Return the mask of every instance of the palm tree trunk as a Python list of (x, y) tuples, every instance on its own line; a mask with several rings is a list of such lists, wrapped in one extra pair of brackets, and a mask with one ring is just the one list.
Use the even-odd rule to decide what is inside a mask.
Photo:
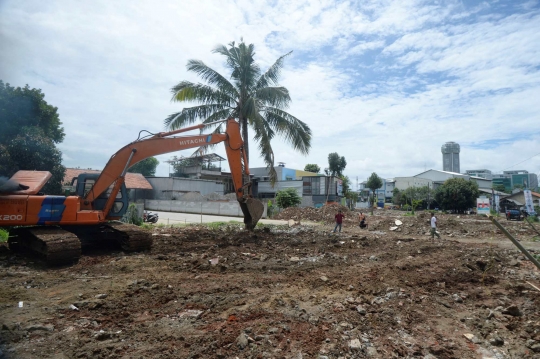
[(247, 118), (241, 118), (240, 121), (241, 128), (243, 140), (244, 142), (244, 149), (248, 163), (249, 165), (249, 146), (248, 127), (248, 123)]

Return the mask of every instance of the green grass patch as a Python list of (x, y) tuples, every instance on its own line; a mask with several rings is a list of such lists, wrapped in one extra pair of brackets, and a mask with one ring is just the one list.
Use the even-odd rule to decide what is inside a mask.
[(407, 217), (410, 216), (415, 216), (415, 214), (411, 212), (406, 212), (403, 216)]
[(0, 243), (7, 242), (8, 238), (9, 232), (3, 229), (0, 229)]

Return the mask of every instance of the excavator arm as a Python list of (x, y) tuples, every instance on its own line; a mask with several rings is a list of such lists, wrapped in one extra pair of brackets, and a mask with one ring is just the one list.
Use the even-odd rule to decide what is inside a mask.
[(205, 145), (209, 145), (224, 142), (236, 195), (244, 215), (244, 222), (247, 229), (253, 229), (262, 215), (264, 208), (261, 202), (253, 198), (251, 194), (251, 184), (247, 159), (243, 150), (243, 142), (240, 134), (239, 123), (232, 119), (227, 119), (226, 133), (176, 137), (169, 137), (176, 134), (205, 127), (205, 124), (193, 126), (175, 131), (160, 133), (150, 138), (135, 141), (122, 148), (111, 157), (95, 183), (82, 200), (81, 209), (93, 210), (93, 202), (114, 183), (115, 185), (104, 208), (105, 218), (112, 206), (117, 193), (121, 186), (128, 168), (149, 157)]

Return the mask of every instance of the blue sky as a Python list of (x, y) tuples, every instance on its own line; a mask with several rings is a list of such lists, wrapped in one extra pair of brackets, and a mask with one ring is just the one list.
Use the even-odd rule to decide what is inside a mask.
[[(140, 130), (163, 131), (163, 118), (181, 108), (180, 104), (170, 102), (170, 87), (182, 80), (198, 80), (184, 69), (188, 59), (199, 59), (224, 72), (223, 59), (210, 51), (217, 45), (241, 40), (255, 44), (258, 60), (265, 69), (281, 55), (293, 51), (285, 64), (281, 84), (289, 88), (293, 101), (289, 111), (312, 127), (314, 136), (311, 153), (304, 158), (279, 141), (274, 142), (275, 159), (293, 168), (303, 168), (306, 163), (316, 163), (325, 168), (328, 153), (337, 152), (345, 157), (348, 163), (345, 173), (353, 179), (363, 180), (373, 172), (385, 177), (414, 175), (428, 168), (442, 169), (441, 145), (449, 140), (461, 144), (461, 170), (485, 168), (495, 171), (506, 169), (540, 151), (540, 5), (538, 1), (469, 1), (369, 0), (360, 2), (318, 1), (209, 1), (108, 1), (76, 2), (59, 0), (52, 2), (2, 0), (0, 6), (0, 79), (15, 86), (29, 85), (43, 90), (49, 103), (57, 106), (66, 131), (66, 140), (60, 145), (66, 166), (101, 169), (115, 151), (135, 139)], [(539, 173), (540, 159), (538, 155), (514, 168)], [(168, 167), (163, 161), (174, 155), (189, 155), (191, 150), (159, 157), (158, 175), (167, 175)], [(250, 161), (252, 166), (263, 166), (262, 160), (252, 152)]]

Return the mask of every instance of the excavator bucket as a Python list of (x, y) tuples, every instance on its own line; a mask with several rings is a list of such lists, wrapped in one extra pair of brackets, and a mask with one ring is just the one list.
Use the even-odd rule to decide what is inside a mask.
[(260, 200), (253, 198), (249, 198), (243, 202), (240, 202), (240, 206), (244, 215), (245, 228), (249, 230), (253, 230), (256, 226), (262, 215), (264, 211), (264, 206)]

